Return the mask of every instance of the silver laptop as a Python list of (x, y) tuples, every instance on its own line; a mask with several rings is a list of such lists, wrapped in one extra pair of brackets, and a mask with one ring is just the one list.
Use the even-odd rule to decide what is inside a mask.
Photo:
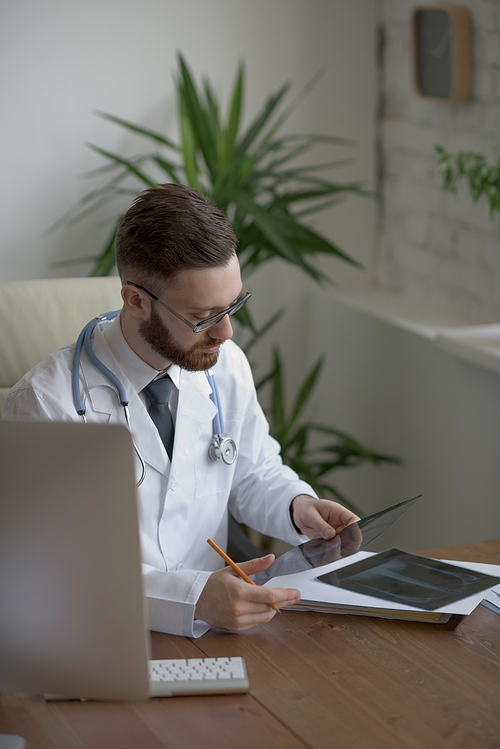
[[(205, 687), (196, 691), (197, 677), (184, 677), (185, 664), (177, 660), (170, 689), (158, 672), (158, 664), (175, 662), (149, 661), (149, 639), (143, 597), (132, 440), (127, 428), (119, 426), (45, 422), (2, 422), (0, 428), (0, 689), (85, 698), (140, 701), (148, 696), (206, 692), (214, 680), (211, 692), (248, 691), (248, 681), (242, 659), (231, 659), (228, 678), (203, 679)], [(202, 659), (212, 668), (223, 665), (214, 662), (228, 659)]]

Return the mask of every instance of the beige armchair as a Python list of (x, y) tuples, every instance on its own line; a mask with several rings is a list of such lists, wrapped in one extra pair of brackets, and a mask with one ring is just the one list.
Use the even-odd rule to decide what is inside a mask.
[(82, 278), (48, 279), (0, 283), (0, 413), (11, 387), (27, 372), (53, 351), (76, 340), (80, 331), (88, 321), (99, 314), (121, 307), (120, 280), (115, 276), (102, 278)]

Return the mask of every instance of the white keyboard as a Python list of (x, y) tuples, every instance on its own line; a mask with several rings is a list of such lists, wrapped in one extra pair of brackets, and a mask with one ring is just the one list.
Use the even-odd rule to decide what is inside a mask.
[(228, 657), (210, 658), (171, 659), (165, 660), (149, 660), (150, 693), (152, 697), (160, 696), (242, 693), (248, 691), (249, 685), (244, 658), (238, 657)]

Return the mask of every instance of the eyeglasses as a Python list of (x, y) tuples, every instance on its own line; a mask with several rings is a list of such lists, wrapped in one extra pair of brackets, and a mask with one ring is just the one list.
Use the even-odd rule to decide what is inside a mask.
[(149, 295), (152, 299), (160, 304), (190, 328), (192, 332), (196, 333), (208, 330), (216, 325), (227, 315), (232, 316), (245, 305), (252, 294), (243, 288), (237, 301), (229, 307), (213, 316), (200, 321), (195, 325), (191, 322), (176, 312), (161, 300), (154, 294), (142, 286), (133, 282), (127, 281), (126, 283), (140, 289)]

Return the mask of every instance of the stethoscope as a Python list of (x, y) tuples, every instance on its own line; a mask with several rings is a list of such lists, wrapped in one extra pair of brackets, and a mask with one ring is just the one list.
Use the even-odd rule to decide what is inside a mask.
[[(93, 330), (99, 322), (115, 319), (121, 310), (117, 310), (100, 315), (93, 319), (83, 328), (76, 342), (73, 360), (72, 379), (72, 389), (74, 402), (77, 413), (85, 424), (87, 423), (85, 401), (92, 388), (89, 389), (82, 400), (80, 392), (79, 372), (82, 348), (85, 347), (86, 352), (93, 364), (111, 383), (116, 389), (116, 394), (123, 409), (127, 426), (132, 434), (127, 395), (121, 382), (111, 370), (97, 357), (92, 348), (91, 342)], [(221, 461), (227, 465), (232, 465), (237, 457), (237, 447), (233, 439), (228, 436), (225, 432), (219, 393), (213, 370), (209, 369), (205, 373), (211, 387), (210, 398), (216, 407), (217, 411), (213, 419), (213, 437), (208, 449), (208, 455), (212, 461)], [(141, 465), (141, 476), (137, 484), (137, 488), (143, 483), (146, 473), (145, 462), (132, 436), (133, 447)], [(97, 385), (96, 387), (112, 387), (108, 385)]]

